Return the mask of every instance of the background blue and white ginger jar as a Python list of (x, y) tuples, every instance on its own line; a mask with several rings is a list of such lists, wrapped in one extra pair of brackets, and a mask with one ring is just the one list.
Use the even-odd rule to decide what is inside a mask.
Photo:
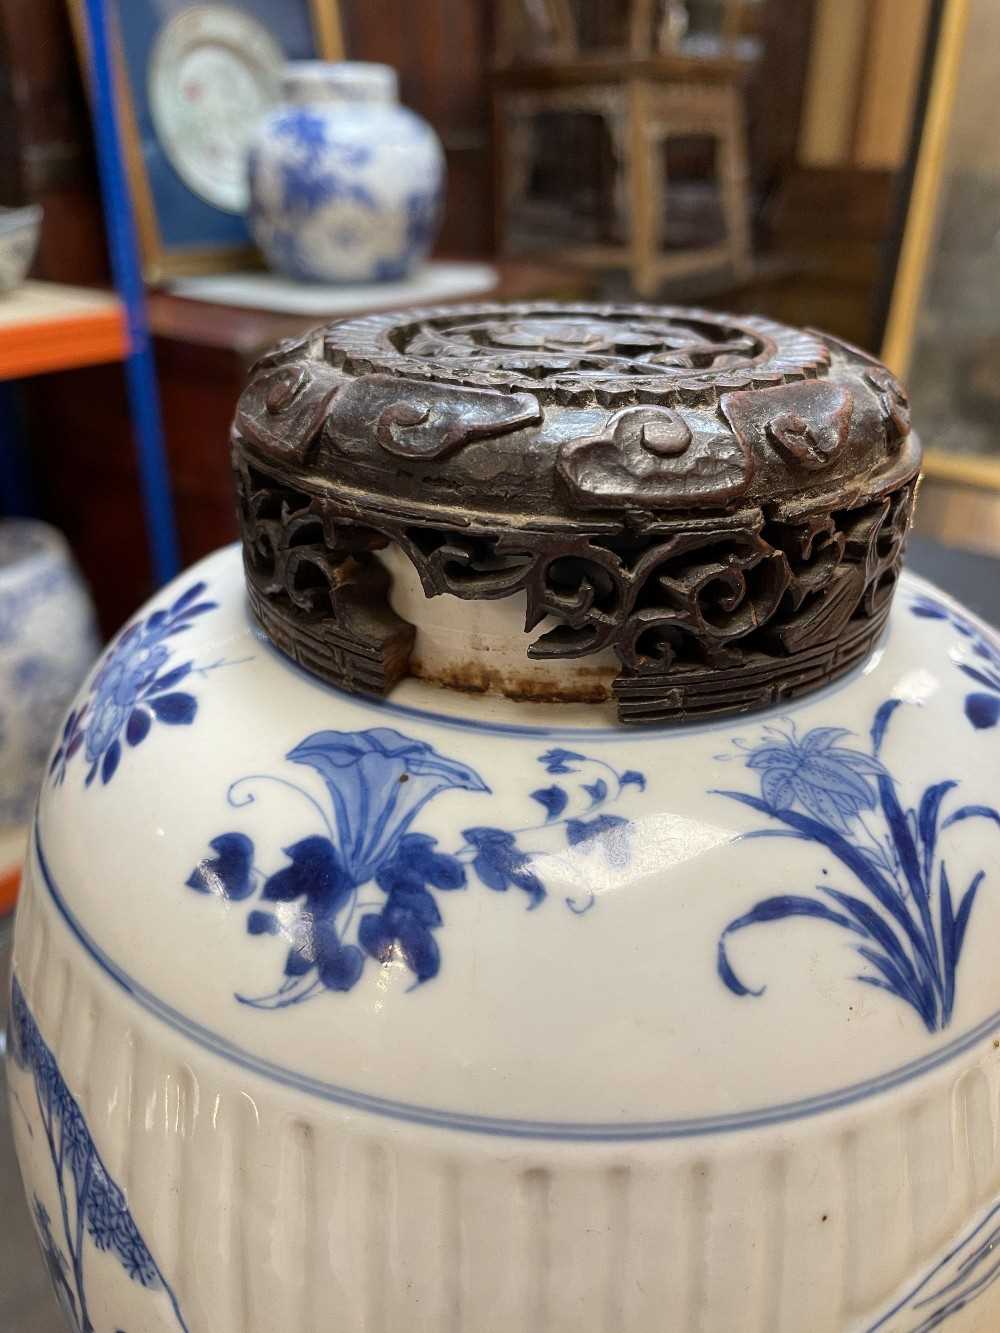
[(91, 600), (62, 535), (48, 525), (27, 519), (7, 519), (0, 522), (0, 872), (14, 856), (21, 856), (20, 832), (28, 824), (54, 736), (69, 703), (97, 653), (99, 644)]
[(435, 132), (417, 114), (397, 104), (397, 75), (391, 67), (361, 62), (309, 62), (291, 62), (283, 78), (283, 101), (258, 127), (249, 154), (251, 202), (249, 221), (255, 239), (272, 268), (296, 280), (330, 283), (403, 280), (429, 253), (439, 225), (445, 178), (444, 154)]

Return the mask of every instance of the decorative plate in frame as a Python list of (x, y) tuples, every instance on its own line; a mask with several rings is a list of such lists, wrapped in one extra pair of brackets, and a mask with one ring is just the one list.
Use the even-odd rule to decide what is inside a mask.
[(171, 166), (196, 195), (224, 212), (243, 215), (248, 203), (246, 151), (254, 123), (278, 101), (283, 52), (269, 31), (253, 17), (226, 6), (207, 4), (180, 11), (157, 35), (149, 64), (148, 97), (152, 121)]
[[(242, 179), (236, 163), (244, 124), (252, 128), (255, 107), (265, 112), (279, 67), (285, 60), (341, 59), (343, 52), (338, 0), (229, 0), (225, 3), (184, 0), (108, 0), (118, 82), (120, 117), (129, 182), (139, 233), (145, 279), (153, 283), (176, 276), (251, 266), (257, 259), (241, 209)], [(89, 76), (84, 0), (68, 0), (85, 74)]]

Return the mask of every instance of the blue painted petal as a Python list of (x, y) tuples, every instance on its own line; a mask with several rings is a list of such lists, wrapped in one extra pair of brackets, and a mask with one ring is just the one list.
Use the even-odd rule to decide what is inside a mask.
[(989, 729), (995, 726), (1000, 718), (1000, 694), (971, 693), (966, 696), (964, 710), (967, 718), (977, 730)]
[(132, 747), (137, 746), (145, 739), (149, 732), (152, 724), (151, 714), (145, 708), (137, 708), (130, 714), (126, 728), (126, 740)]
[(206, 589), (206, 585), (203, 581), (199, 581), (188, 587), (174, 602), (169, 609), (169, 614), (174, 615), (185, 607), (196, 601), (201, 594)]
[(608, 791), (607, 783), (602, 779), (598, 778), (593, 784), (582, 784), (583, 788), (591, 798), (591, 808), (600, 804), (606, 799)]
[(363, 970), (364, 960), (361, 950), (352, 944), (341, 947), (322, 960), (318, 969), (319, 980), (330, 990), (345, 992), (351, 989), (359, 979)]
[(871, 731), (874, 752), (877, 755), (881, 748), (888, 725), (894, 712), (900, 705), (902, 701), (898, 699), (889, 699), (882, 703), (876, 712)]
[(646, 779), (643, 773), (635, 770), (628, 770), (620, 777), (620, 784), (623, 788), (627, 785), (635, 785), (641, 790), (645, 790), (646, 786)]
[(154, 679), (146, 690), (146, 694), (161, 694), (172, 689), (192, 671), (193, 665), (192, 661), (188, 661)]
[(416, 922), (407, 922), (400, 931), (398, 938), (406, 963), (421, 983), (431, 979), (438, 974), (440, 963), (440, 955), (438, 946), (430, 930)]
[(153, 710), (158, 720), (171, 725), (188, 725), (192, 723), (197, 711), (197, 701), (193, 695), (182, 692), (154, 696), (148, 700), (149, 707)]
[(113, 776), (118, 766), (121, 755), (121, 744), (116, 738), (105, 752), (101, 766), (101, 775), (102, 783), (107, 784)]
[(217, 836), (209, 844), (216, 855), (201, 861), (185, 882), (187, 886), (199, 892), (214, 894), (233, 901), (243, 900), (252, 894), (254, 887), (252, 872), (254, 845), (250, 838), (240, 832), (231, 832)]
[(530, 797), (545, 808), (547, 821), (558, 818), (567, 805), (568, 795), (562, 787), (553, 783), (551, 786), (533, 791)]
[(280, 923), (277, 917), (273, 913), (254, 909), (247, 915), (247, 932), (254, 935), (264, 934), (277, 935), (280, 931)]
[(317, 917), (335, 913), (347, 900), (354, 885), (344, 867), (336, 849), (328, 838), (315, 835), (305, 838), (283, 850), (292, 863), (268, 877), (261, 894), (262, 900), (288, 902), (301, 898), (305, 899), (310, 913)]
[(391, 961), (394, 945), (394, 938), (380, 913), (369, 913), (362, 917), (358, 929), (358, 939), (363, 949), (378, 962), (385, 963)]
[(828, 750), (837, 740), (850, 734), (849, 729), (838, 727), (822, 727), (811, 729), (801, 741), (802, 749), (811, 752)]

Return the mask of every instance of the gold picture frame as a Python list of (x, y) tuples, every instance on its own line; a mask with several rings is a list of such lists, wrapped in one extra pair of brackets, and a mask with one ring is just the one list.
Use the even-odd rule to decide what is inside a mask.
[[(131, 82), (121, 47), (120, 35), (112, 30), (113, 55), (116, 84), (116, 95), (127, 177), (137, 226), (144, 277), (152, 286), (174, 277), (195, 275), (260, 265), (260, 257), (253, 245), (167, 245), (164, 241), (144, 157)], [(318, 57), (327, 60), (344, 59), (344, 49), (339, 0), (302, 0), (308, 7), (311, 29)], [(74, 38), (85, 81), (89, 84), (90, 70), (84, 0), (67, 0)]]
[[(881, 353), (883, 361), (905, 381), (909, 374), (917, 338), (918, 322), (925, 297), (937, 239), (942, 193), (947, 177), (949, 144), (961, 82), (961, 69), (969, 27), (971, 0), (944, 0), (934, 53), (928, 96)], [(924, 470), (928, 476), (989, 489), (1000, 489), (1000, 460), (931, 447), (924, 452)]]

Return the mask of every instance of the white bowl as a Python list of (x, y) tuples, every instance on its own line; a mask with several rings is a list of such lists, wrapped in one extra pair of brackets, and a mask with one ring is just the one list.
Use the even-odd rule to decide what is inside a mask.
[(39, 240), (43, 210), (41, 205), (34, 204), (18, 208), (0, 209), (0, 292), (10, 292), (22, 284), (34, 259)]

